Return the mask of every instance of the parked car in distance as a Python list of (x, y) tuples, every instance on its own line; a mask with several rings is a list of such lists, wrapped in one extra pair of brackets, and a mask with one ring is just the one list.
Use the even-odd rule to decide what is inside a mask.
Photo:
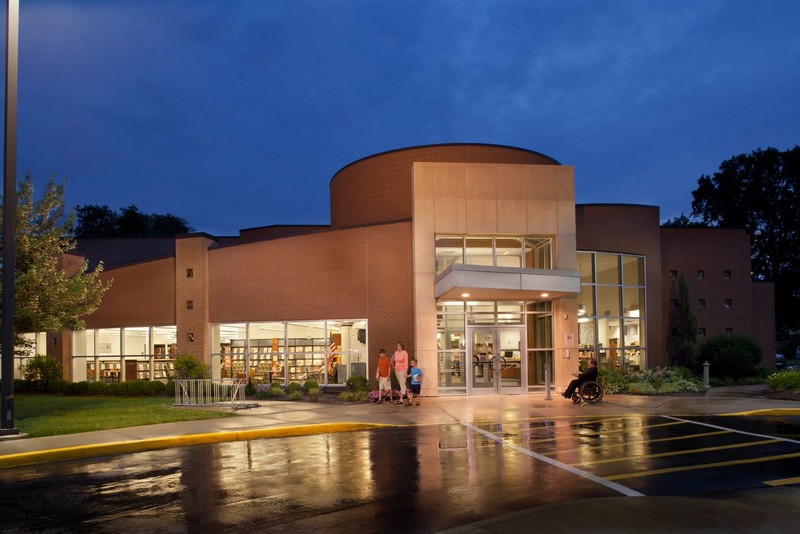
[(775, 364), (776, 368), (781, 369), (786, 365), (786, 359), (784, 355), (779, 353), (775, 355), (776, 359), (776, 363)]

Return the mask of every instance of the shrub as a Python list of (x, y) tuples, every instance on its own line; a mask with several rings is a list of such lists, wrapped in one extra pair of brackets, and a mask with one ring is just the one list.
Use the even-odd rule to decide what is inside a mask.
[(76, 382), (72, 384), (72, 393), (76, 395), (88, 395), (89, 382), (85, 381), (79, 381), (81, 382)]
[(284, 396), (285, 393), (283, 389), (278, 383), (273, 384), (265, 383), (256, 385), (254, 389), (254, 396), (259, 399), (277, 398)]
[(351, 390), (349, 389), (340, 393), (339, 398), (342, 400), (350, 402), (356, 402), (364, 400), (368, 398), (368, 392), (366, 389), (358, 390)]
[(769, 390), (776, 391), (800, 391), (800, 370), (789, 370), (771, 374), (766, 380), (766, 384)]
[(140, 380), (133, 381), (127, 382), (127, 394), (135, 396), (143, 396), (145, 389), (145, 381)]
[(167, 396), (174, 396), (175, 394), (175, 382), (169, 379), (165, 385), (165, 392)]
[(179, 379), (206, 379), (210, 378), (210, 370), (208, 365), (202, 362), (195, 356), (188, 354), (181, 354), (175, 359), (174, 366), (175, 377)]
[(316, 402), (321, 392), (320, 388), (318, 387), (307, 387), (306, 392), (310, 398), (311, 402)]
[(622, 370), (601, 370), (599, 380), (606, 393), (625, 393), (646, 395), (694, 392), (703, 392), (705, 388), (700, 378), (692, 374), (689, 369), (681, 367), (658, 368), (638, 371)]
[(30, 381), (22, 379), (14, 379), (14, 393), (22, 393), (30, 391)]
[(298, 390), (292, 391), (289, 395), (289, 399), (295, 401), (302, 399), (302, 391)]
[(319, 390), (319, 385), (317, 381), (313, 379), (309, 379), (304, 382), (302, 389), (306, 392), (310, 392), (308, 391), (315, 388)]
[(95, 382), (89, 382), (87, 391), (89, 395), (106, 395), (110, 393), (110, 384), (100, 381)]
[(22, 368), (23, 376), (32, 383), (33, 388), (47, 391), (49, 382), (62, 379), (63, 373), (63, 367), (61, 363), (54, 358), (46, 355), (37, 355), (26, 361)]
[(368, 379), (364, 376), (356, 375), (348, 378), (346, 382), (346, 390), (353, 392), (358, 391), (362, 391), (366, 392), (369, 387)]
[(634, 382), (630, 384), (628, 389), (628, 393), (636, 395), (652, 395), (656, 394), (656, 389), (651, 383), (644, 381), (639, 382)]
[(166, 391), (166, 387), (164, 383), (159, 381), (150, 381), (146, 382), (145, 381), (144, 390), (145, 395), (156, 396), (162, 394)]
[(252, 382), (248, 380), (247, 384), (245, 386), (245, 395), (247, 396), (251, 396), (255, 395), (256, 391), (256, 387)]
[(61, 378), (56, 379), (48, 381), (46, 384), (45, 391), (48, 393), (71, 393), (71, 383), (68, 381)]
[(302, 387), (300, 383), (296, 382), (289, 382), (286, 388), (286, 392), (290, 394), (292, 394), (296, 392), (300, 392), (302, 391)]
[(740, 334), (738, 335), (718, 336), (708, 340), (700, 348), (700, 354), (701, 360), (709, 362), (711, 375), (722, 377), (737, 378), (756, 374), (755, 367), (761, 360), (762, 356), (761, 348), (755, 339), (748, 335)]

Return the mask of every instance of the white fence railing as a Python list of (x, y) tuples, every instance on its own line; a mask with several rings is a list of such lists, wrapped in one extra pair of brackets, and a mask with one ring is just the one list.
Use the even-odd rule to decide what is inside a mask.
[(245, 391), (247, 380), (241, 379), (175, 379), (175, 405), (182, 406), (190, 405), (203, 406), (230, 406), (234, 408), (246, 406)]

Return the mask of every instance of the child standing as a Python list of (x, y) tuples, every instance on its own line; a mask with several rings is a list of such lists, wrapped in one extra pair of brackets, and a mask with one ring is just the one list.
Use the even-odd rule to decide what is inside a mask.
[[(417, 364), (417, 360), (412, 358), (411, 363), (412, 367), (410, 371), (411, 391), (411, 395), (412, 397), (416, 396), (419, 400), (422, 382), (424, 377), (424, 373), (421, 368)], [(415, 404), (419, 407), (420, 403), (418, 399)]]
[(392, 389), (390, 377), (390, 361), (385, 350), (380, 348), (377, 365), (376, 378), (378, 382), (378, 403), (383, 403), (383, 391), (385, 390), (389, 392), (390, 403), (392, 400)]

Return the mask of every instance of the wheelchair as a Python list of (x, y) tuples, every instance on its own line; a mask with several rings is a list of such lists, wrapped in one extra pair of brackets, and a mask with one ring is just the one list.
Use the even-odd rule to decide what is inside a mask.
[(571, 398), (571, 399), (576, 405), (586, 401), (587, 404), (596, 404), (602, 402), (603, 396), (604, 394), (602, 386), (596, 381), (588, 381), (583, 383), (576, 389)]

